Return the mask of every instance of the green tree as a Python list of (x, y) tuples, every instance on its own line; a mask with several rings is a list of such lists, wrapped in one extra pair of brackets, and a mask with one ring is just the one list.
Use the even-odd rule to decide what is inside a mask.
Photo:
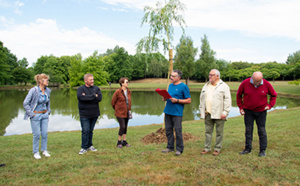
[(148, 6), (147, 5), (144, 9), (145, 14), (144, 15), (141, 26), (144, 24), (150, 24), (149, 35), (143, 38), (138, 42), (137, 47), (137, 52), (140, 53), (143, 49), (147, 53), (159, 50), (159, 44), (162, 44), (165, 52), (168, 50), (169, 52), (169, 68), (168, 77), (173, 69), (173, 59), (172, 61), (173, 56), (171, 47), (172, 47), (173, 36), (174, 34), (173, 22), (177, 23), (181, 28), (184, 33), (185, 20), (184, 22), (183, 16), (180, 13), (186, 9), (184, 4), (183, 4), (178, 0), (170, 0), (164, 4), (158, 1), (155, 8)]
[(27, 68), (29, 64), (26, 58), (22, 58), (24, 59), (17, 61), (17, 62), (20, 67)]
[(82, 57), (80, 53), (78, 54), (76, 54), (71, 60), (70, 66), (68, 70), (69, 72), (70, 81), (69, 82), (71, 87), (79, 86), (84, 84), (83, 75), (84, 77), (84, 72), (82, 71), (83, 65)]
[(210, 70), (216, 68), (216, 62), (215, 57), (214, 57), (216, 53), (211, 49), (206, 35), (203, 36), (205, 37), (201, 39), (202, 43), (201, 48), (201, 52), (199, 60), (196, 61), (196, 76), (200, 79), (201, 76), (205, 78), (205, 81), (207, 81), (208, 73), (209, 75)]
[(238, 70), (238, 79), (242, 81), (247, 78), (251, 77), (254, 71), (252, 68), (248, 68), (244, 69)]
[(25, 85), (32, 80), (33, 76), (30, 70), (25, 68), (21, 66), (19, 66), (14, 69), (13, 69), (12, 73), (14, 78), (14, 82), (17, 83), (25, 83)]
[(8, 48), (4, 47), (2, 42), (0, 41), (0, 79), (0, 83), (3, 84), (7, 85), (8, 84), (14, 84), (14, 79), (12, 75), (12, 70), (18, 66), (17, 59), (17, 57), (13, 54), (12, 54)]
[(104, 72), (105, 63), (100, 55), (95, 51), (93, 54), (84, 60), (82, 70), (85, 73), (83, 74), (89, 73), (93, 74), (94, 78), (94, 84), (98, 86), (107, 84), (107, 80), (109, 76), (107, 72), (105, 70)]
[(133, 70), (132, 71), (132, 79), (138, 79), (145, 78), (146, 74), (147, 66), (147, 61), (148, 55), (143, 53), (139, 54), (135, 54), (134, 56), (130, 56), (130, 62), (131, 60)]
[(248, 68), (252, 66), (250, 63), (246, 62), (239, 61), (241, 62), (232, 62), (231, 64), (231, 68), (234, 69), (238, 70)]
[(289, 73), (293, 76), (293, 80), (297, 80), (295, 79), (300, 76), (300, 62), (296, 63), (295, 65), (291, 65), (293, 66), (289, 69)]
[(292, 54), (289, 54), (288, 58), (287, 59), (286, 64), (291, 65), (293, 65), (299, 62), (300, 62), (300, 50), (297, 51)]
[(157, 52), (158, 53), (154, 53), (148, 54), (148, 55), (150, 59), (151, 60), (147, 60), (147, 67), (148, 65), (147, 73), (147, 77), (151, 77), (158, 78), (167, 77), (168, 71), (168, 61), (161, 53)]
[(40, 56), (42, 57), (38, 58), (36, 63), (34, 63), (33, 68), (34, 74), (39, 74), (43, 73), (44, 68), (46, 61), (47, 63), (48, 57), (46, 56)]
[(9, 73), (10, 69), (7, 60), (8, 62), (7, 55), (7, 51), (3, 45), (3, 44), (0, 40), (0, 83), (2, 86), (5, 82), (5, 80), (9, 78), (10, 77), (11, 77)]
[(175, 61), (174, 66), (178, 69), (180, 69), (183, 73), (183, 77), (186, 78), (186, 83), (189, 87), (189, 78), (193, 76), (195, 69), (195, 57), (197, 53), (197, 48), (194, 48), (192, 39), (189, 37), (183, 35), (180, 40), (180, 43), (176, 46), (176, 50)]
[(132, 73), (132, 64), (129, 58), (128, 52), (122, 47), (116, 46), (114, 49), (115, 52), (111, 54), (107, 57), (105, 56), (104, 60), (105, 62), (105, 70), (109, 73), (109, 77), (108, 79), (113, 82), (117, 82), (121, 77), (127, 77), (130, 79), (131, 79)]

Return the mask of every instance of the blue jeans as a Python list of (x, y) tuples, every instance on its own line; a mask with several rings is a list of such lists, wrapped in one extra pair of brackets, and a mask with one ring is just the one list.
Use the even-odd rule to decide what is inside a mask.
[(39, 144), (40, 136), (42, 136), (41, 143), (41, 151), (43, 151), (47, 150), (47, 146), (48, 128), (49, 114), (47, 113), (43, 114), (38, 114), (30, 119), (31, 123), (32, 132), (33, 136), (33, 153), (35, 153), (39, 152)]
[(81, 125), (82, 131), (82, 142), (81, 147), (86, 150), (91, 146), (93, 145), (92, 141), (93, 135), (93, 131), (98, 118), (99, 117), (96, 117), (92, 118), (80, 118)]

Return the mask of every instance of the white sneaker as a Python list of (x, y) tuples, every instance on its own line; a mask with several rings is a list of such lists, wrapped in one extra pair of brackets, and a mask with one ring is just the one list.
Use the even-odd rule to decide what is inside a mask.
[(39, 153), (40, 152), (38, 152), (34, 154), (34, 158), (37, 159), (41, 159), (41, 157)]
[(87, 150), (93, 151), (97, 151), (97, 149), (96, 149), (92, 146), (90, 146)]
[(50, 153), (49, 155), (50, 152), (46, 150), (46, 152), (45, 150), (42, 154), (47, 157), (50, 157)]
[(81, 155), (87, 152), (87, 150), (83, 149), (82, 148), (79, 152), (80, 156)]

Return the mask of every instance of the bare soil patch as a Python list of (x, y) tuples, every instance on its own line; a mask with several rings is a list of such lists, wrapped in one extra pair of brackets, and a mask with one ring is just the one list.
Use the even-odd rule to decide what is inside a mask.
[[(160, 128), (154, 133), (152, 132), (151, 134), (147, 135), (140, 140), (145, 144), (150, 144), (154, 143), (156, 144), (167, 143), (167, 138), (165, 133), (165, 129), (161, 128)], [(198, 138), (194, 136), (189, 133), (183, 133), (183, 141), (187, 141), (198, 140)], [(174, 131), (174, 136), (176, 140), (176, 137), (175, 133)]]

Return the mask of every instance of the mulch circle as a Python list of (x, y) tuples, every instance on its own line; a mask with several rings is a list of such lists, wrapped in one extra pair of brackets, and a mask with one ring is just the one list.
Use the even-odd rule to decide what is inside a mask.
[[(167, 143), (167, 139), (166, 135), (165, 130), (164, 128), (160, 128), (154, 133), (152, 132), (151, 134), (147, 135), (140, 140), (145, 144), (150, 144), (154, 143), (156, 144)], [(183, 133), (183, 141), (197, 140), (198, 138), (194, 136), (189, 133)], [(175, 132), (174, 130), (174, 135), (175, 139), (173, 140), (176, 140), (176, 137)]]

